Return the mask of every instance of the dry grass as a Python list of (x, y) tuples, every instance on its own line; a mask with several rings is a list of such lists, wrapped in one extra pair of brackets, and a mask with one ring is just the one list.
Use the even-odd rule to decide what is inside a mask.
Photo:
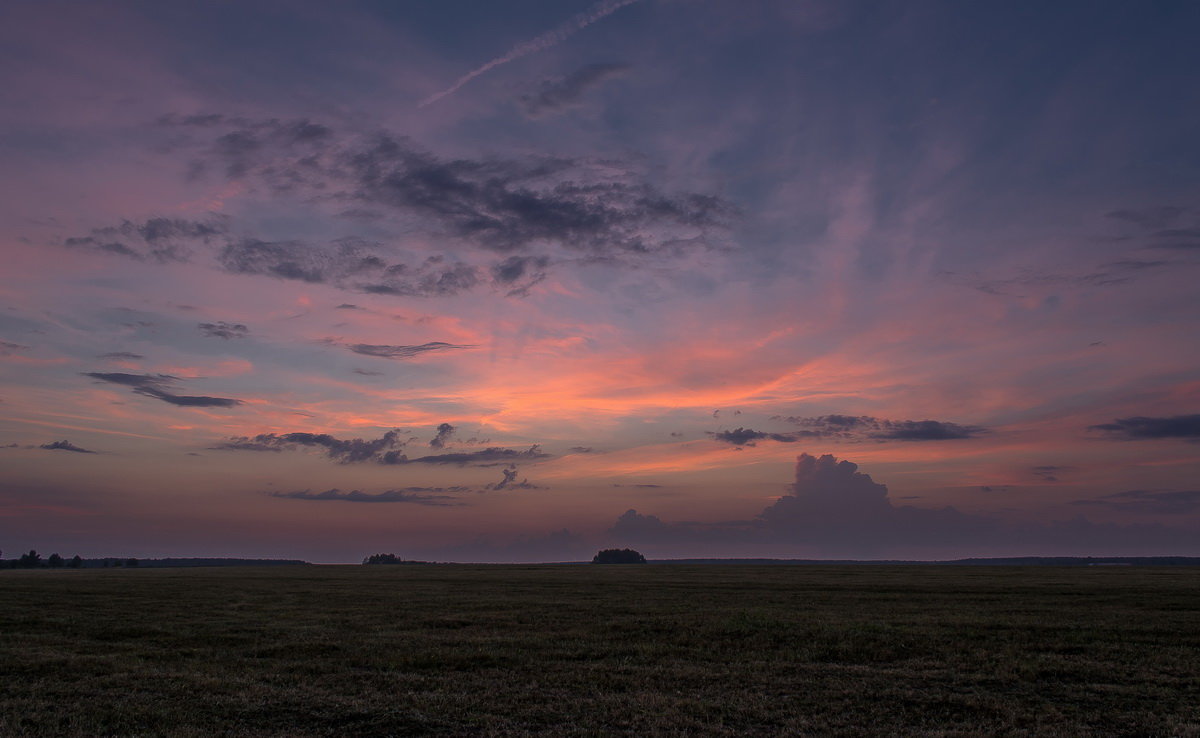
[(438, 566), (42, 571), (0, 571), (0, 736), (102, 736), (673, 735), (1200, 735), (1200, 569), (708, 566)]

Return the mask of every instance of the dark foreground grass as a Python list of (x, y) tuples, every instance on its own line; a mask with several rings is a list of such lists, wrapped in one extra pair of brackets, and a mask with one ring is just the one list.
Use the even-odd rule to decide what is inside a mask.
[(1133, 735), (1200, 736), (1200, 569), (730, 566), (436, 566), (40, 571), (0, 571), (0, 736), (371, 736), (402, 735)]

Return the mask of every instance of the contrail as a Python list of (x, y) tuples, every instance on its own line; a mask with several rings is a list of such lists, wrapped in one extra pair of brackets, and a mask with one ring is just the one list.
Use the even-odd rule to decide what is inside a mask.
[(603, 0), (591, 8), (581, 13), (554, 29), (523, 43), (518, 44), (507, 53), (484, 64), (461, 77), (450, 87), (426, 98), (419, 103), (418, 107), (422, 108), (455, 92), (471, 80), (494, 68), (555, 45), (591, 24), (638, 0)]

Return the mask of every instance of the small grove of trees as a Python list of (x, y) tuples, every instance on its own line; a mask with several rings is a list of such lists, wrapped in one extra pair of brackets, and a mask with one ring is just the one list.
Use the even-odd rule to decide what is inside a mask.
[(44, 567), (57, 568), (81, 568), (83, 564), (82, 558), (77, 555), (70, 559), (66, 559), (57, 553), (52, 553), (45, 561), (36, 550), (30, 550), (29, 552), (21, 555), (19, 559), (6, 562), (0, 561), (0, 566), (7, 566), (11, 568), (40, 568)]
[(629, 549), (606, 549), (598, 552), (594, 557), (592, 561), (593, 564), (645, 564), (646, 560), (644, 556), (635, 550)]
[(77, 554), (70, 559), (66, 559), (57, 553), (53, 553), (44, 560), (37, 551), (32, 549), (27, 553), (21, 555), (18, 559), (7, 561), (0, 560), (0, 567), (17, 568), (82, 568), (84, 563), (82, 558)]
[(362, 564), (367, 565), (383, 565), (416, 564), (425, 564), (430, 563), (425, 561), (405, 560), (398, 557), (394, 554), (386, 553), (379, 553), (367, 557), (363, 559)]

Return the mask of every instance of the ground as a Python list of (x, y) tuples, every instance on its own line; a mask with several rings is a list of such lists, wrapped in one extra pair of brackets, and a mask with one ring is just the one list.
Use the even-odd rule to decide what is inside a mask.
[(729, 735), (1200, 735), (1200, 568), (684, 566), (322, 566), (282, 568), (0, 571), (0, 736), (41, 736)]

